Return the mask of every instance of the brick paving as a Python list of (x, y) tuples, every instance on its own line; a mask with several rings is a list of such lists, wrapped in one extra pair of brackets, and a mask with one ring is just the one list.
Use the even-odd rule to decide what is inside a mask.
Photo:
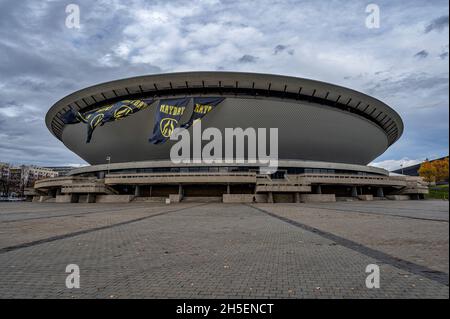
[[(430, 201), (402, 203), (388, 201), (375, 203), (297, 204), (255, 205), (255, 206), (212, 203), (206, 204), (185, 203), (173, 205), (153, 204), (62, 204), (0, 203), (0, 298), (275, 298), (448, 298), (448, 203), (444, 206)], [(378, 264), (381, 270), (381, 286), (378, 290), (365, 288), (365, 269), (368, 264)], [(81, 272), (81, 289), (67, 289), (65, 285), (67, 264), (78, 264)]]

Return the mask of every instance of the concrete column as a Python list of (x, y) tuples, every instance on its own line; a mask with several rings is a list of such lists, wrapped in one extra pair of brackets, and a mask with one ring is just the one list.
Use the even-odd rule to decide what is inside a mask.
[(89, 193), (87, 194), (86, 203), (95, 203), (96, 197), (96, 195), (94, 194)]
[(356, 186), (354, 186), (352, 187), (351, 196), (353, 197), (357, 197), (358, 195), (358, 191)]
[(79, 199), (78, 196), (79, 195), (74, 194), (70, 194), (70, 203), (77, 203)]
[(382, 187), (379, 187), (377, 190), (377, 197), (384, 197), (384, 192)]
[(267, 202), (269, 203), (273, 203), (274, 202), (273, 199), (273, 194), (272, 192), (268, 192)]
[(322, 192), (321, 185), (317, 185), (316, 192), (318, 194), (322, 194)]
[(179, 188), (178, 193), (180, 198), (180, 202), (183, 197), (183, 189), (182, 184), (179, 184)]
[(59, 196), (57, 195), (61, 195), (61, 188), (58, 188), (56, 191), (56, 195)]
[(230, 184), (227, 184), (227, 194), (230, 194), (231, 192), (230, 188)]
[(300, 193), (296, 192), (295, 195), (295, 203), (300, 203)]
[(135, 192), (134, 196), (136, 197), (140, 196), (140, 187), (141, 186), (137, 185), (135, 187)]
[(152, 195), (152, 185), (150, 185), (149, 188), (149, 197), (153, 196)]

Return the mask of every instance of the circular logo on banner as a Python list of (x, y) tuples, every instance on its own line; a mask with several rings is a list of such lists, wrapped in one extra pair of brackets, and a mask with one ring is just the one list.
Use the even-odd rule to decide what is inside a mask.
[(177, 119), (169, 118), (163, 118), (160, 122), (160, 131), (163, 136), (167, 138), (170, 137), (179, 121), (175, 120)]
[(126, 116), (132, 111), (132, 108), (126, 105), (124, 105), (120, 107), (114, 112), (114, 117), (116, 120)]

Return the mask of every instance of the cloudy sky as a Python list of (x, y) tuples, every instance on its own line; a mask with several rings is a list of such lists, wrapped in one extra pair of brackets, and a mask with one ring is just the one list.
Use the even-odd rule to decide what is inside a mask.
[[(52, 104), (69, 93), (87, 86), (120, 78), (153, 73), (195, 70), (218, 70), (272, 73), (311, 78), (350, 87), (376, 97), (395, 108), (405, 121), (405, 132), (402, 138), (374, 163), (389, 169), (396, 168), (403, 162), (408, 164), (449, 154), (449, 112), (449, 21), (447, 1), (291, 1), (287, 0), (251, 1), (206, 0), (202, 1), (132, 1), (124, 0), (34, 1), (0, 0), (0, 161), (46, 165), (84, 164), (83, 160), (66, 149), (63, 144), (50, 134), (44, 124), (45, 113)], [(380, 28), (366, 28), (366, 5), (376, 3), (380, 9)], [(67, 28), (65, 24), (68, 4), (77, 4), (80, 9), (80, 28)]]

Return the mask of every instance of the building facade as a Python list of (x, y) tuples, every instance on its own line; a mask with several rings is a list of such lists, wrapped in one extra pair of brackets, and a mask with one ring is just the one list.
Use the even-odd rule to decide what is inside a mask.
[[(420, 178), (390, 176), (387, 171), (367, 165), (401, 137), (403, 130), (403, 123), (399, 115), (389, 106), (374, 98), (350, 89), (312, 80), (275, 75), (231, 72), (189, 72), (144, 76), (104, 83), (78, 91), (64, 98), (51, 107), (46, 116), (46, 124), (52, 134), (91, 165), (72, 170), (64, 177), (35, 182), (36, 200), (68, 202), (83, 201), (92, 202), (115, 201), (150, 201), (215, 200), (227, 202), (276, 202), (333, 201), (340, 198), (370, 200), (374, 198), (419, 198), (427, 191)], [(219, 147), (222, 161), (209, 162), (201, 161), (193, 156), (186, 161), (174, 161), (172, 151), (178, 142), (170, 139), (176, 127), (186, 127), (193, 155), (197, 144), (199, 149), (205, 149), (210, 142), (201, 133), (211, 129), (220, 136), (227, 136), (230, 129), (254, 130), (276, 128), (277, 132), (277, 170), (264, 171), (250, 154), (257, 141), (247, 134), (242, 141), (244, 156), (238, 156), (238, 136), (233, 137), (232, 158), (226, 157), (227, 150), (226, 141)], [(268, 136), (257, 148), (271, 149)], [(201, 123), (200, 138), (196, 136), (194, 123)]]
[(49, 169), (36, 166), (29, 166), (25, 165), (17, 166), (13, 166), (6, 163), (0, 163), (0, 192), (2, 196), (6, 197), (10, 196), (23, 197), (29, 188), (33, 188), (35, 182), (39, 180), (58, 177), (58, 172)]

